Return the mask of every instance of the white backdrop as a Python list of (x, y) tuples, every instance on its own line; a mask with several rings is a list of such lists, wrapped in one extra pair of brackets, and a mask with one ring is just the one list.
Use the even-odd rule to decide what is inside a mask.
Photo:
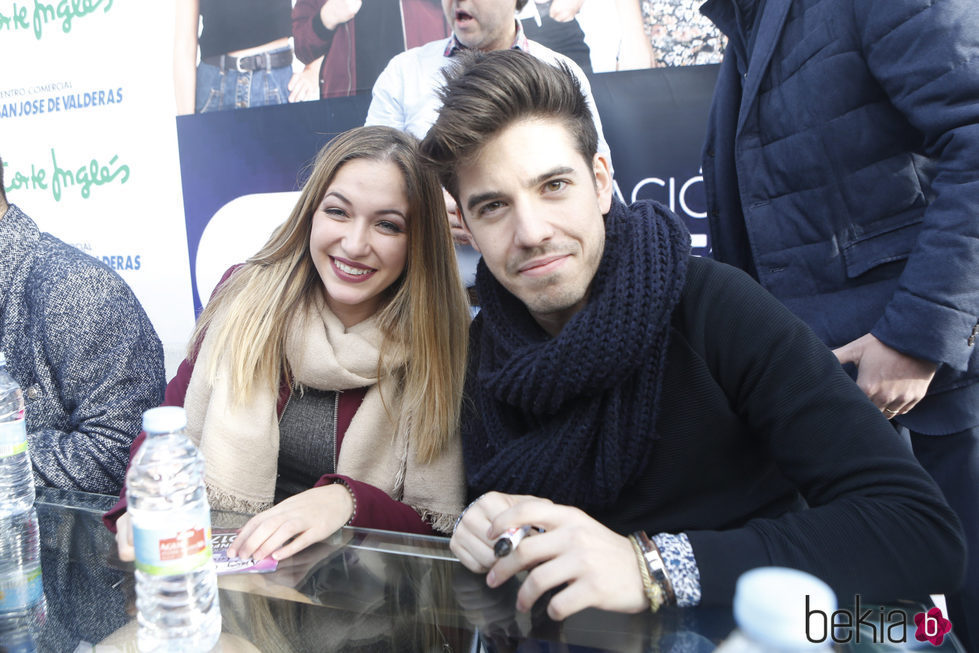
[(173, 4), (109, 0), (66, 1), (0, 0), (0, 148), (8, 197), (47, 231), (115, 268), (136, 292), (165, 345), (168, 379), (180, 362), (194, 319), (179, 172), (172, 76)]

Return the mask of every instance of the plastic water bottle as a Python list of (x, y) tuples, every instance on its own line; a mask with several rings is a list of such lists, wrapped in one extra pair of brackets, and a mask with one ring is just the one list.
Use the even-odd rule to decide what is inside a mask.
[(37, 512), (31, 507), (28, 511), (0, 515), (0, 633), (30, 632), (46, 620), (46, 602), (43, 589), (40, 560), (40, 539)]
[(837, 606), (836, 596), (827, 584), (813, 575), (798, 570), (781, 567), (761, 567), (744, 573), (738, 578), (734, 600), (734, 615), (738, 628), (716, 649), (715, 653), (819, 653), (832, 651), (832, 638), (825, 625), (818, 625), (813, 633), (809, 627), (820, 619), (810, 619), (812, 614), (832, 615)]
[(0, 623), (0, 651), (7, 653), (37, 653), (37, 649), (31, 629), (23, 626), (17, 626)]
[(23, 395), (21, 389), (6, 369), (6, 356), (0, 351), (0, 515), (11, 515), (30, 511), (35, 499), (35, 492), (27, 441)]
[(135, 553), (138, 626), (137, 644), (140, 651), (198, 652), (212, 650), (221, 634), (221, 619), (215, 569), (212, 561), (210, 515), (203, 478), (204, 464), (201, 455), (185, 434), (186, 418), (184, 410), (178, 407), (162, 407), (146, 411), (143, 416), (143, 428), (148, 436), (134, 458), (127, 476), (128, 509), (132, 519)]
[(0, 351), (0, 632), (5, 640), (18, 633), (20, 640), (45, 621), (46, 607), (40, 565), (40, 542), (37, 513), (34, 509), (35, 493), (27, 440), (23, 395), (19, 386), (6, 370), (6, 356)]

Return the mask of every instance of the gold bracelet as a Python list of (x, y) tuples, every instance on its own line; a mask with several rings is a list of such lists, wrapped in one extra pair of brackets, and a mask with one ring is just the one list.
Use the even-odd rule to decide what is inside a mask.
[(638, 530), (633, 535), (641, 550), (650, 575), (654, 582), (662, 588), (665, 605), (676, 605), (676, 599), (675, 592), (658, 548), (644, 531)]
[(639, 567), (645, 596), (650, 604), (650, 608), (653, 613), (657, 612), (664, 602), (663, 590), (659, 585), (653, 582), (640, 544), (635, 535), (629, 535), (628, 538), (634, 549)]

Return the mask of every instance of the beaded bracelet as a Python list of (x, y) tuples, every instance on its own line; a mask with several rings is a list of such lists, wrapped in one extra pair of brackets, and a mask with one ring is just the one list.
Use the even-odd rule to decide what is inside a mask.
[(663, 589), (656, 583), (651, 578), (644, 554), (640, 544), (635, 534), (627, 536), (632, 545), (636, 555), (642, 581), (644, 593), (649, 603), (652, 612), (657, 612), (664, 602), (664, 596)]
[(354, 520), (357, 513), (357, 499), (353, 489), (345, 479), (339, 478), (335, 478), (332, 484), (338, 484), (343, 485), (351, 497), (353, 508), (350, 517), (344, 525), (349, 526)]
[(644, 531), (638, 530), (633, 535), (643, 555), (644, 560), (651, 578), (663, 589), (665, 605), (676, 605), (676, 599), (675, 592), (658, 548)]

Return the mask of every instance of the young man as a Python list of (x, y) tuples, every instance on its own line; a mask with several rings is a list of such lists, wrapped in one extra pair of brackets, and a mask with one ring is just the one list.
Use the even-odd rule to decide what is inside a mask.
[(979, 345), (979, 101), (979, 14), (975, 0), (890, 0), (881, 3), (850, 0), (710, 0), (702, 9), (729, 38), (716, 88), (704, 152), (703, 169), (714, 258), (745, 270), (811, 327), (844, 363), (853, 363), (857, 383), (911, 445), (922, 466), (931, 473), (962, 521), (970, 551), (967, 576), (961, 594), (946, 597), (955, 630), (970, 651), (979, 651)]
[[(444, 108), (421, 146), (456, 200), (482, 258), (476, 285), (483, 308), (472, 325), (467, 391), (470, 408), (461, 425), (470, 493), (481, 496), (465, 512), (452, 539), (452, 549), (467, 568), (488, 573), (486, 582), (496, 587), (524, 568), (531, 570), (518, 593), (518, 608), (527, 609), (546, 591), (566, 585), (549, 600), (548, 614), (559, 619), (590, 606), (629, 613), (675, 601), (679, 606), (730, 602), (739, 573), (764, 564), (807, 569), (831, 584), (846, 604), (857, 594), (879, 598), (918, 597), (954, 589), (960, 580), (965, 552), (957, 521), (936, 487), (882, 417), (808, 328), (746, 275), (727, 266), (689, 255), (689, 236), (677, 217), (655, 202), (625, 206), (613, 198), (607, 159), (597, 152), (595, 131), (576, 76), (518, 52), (502, 51), (469, 58), (443, 92)], [(505, 557), (495, 558), (493, 544), (506, 529), (530, 525), (540, 530)]]
[(0, 348), (8, 360), (7, 369), (24, 391), (29, 450), (36, 484), (103, 494), (119, 494), (129, 459), (129, 446), (140, 430), (142, 411), (157, 406), (163, 400), (165, 384), (164, 360), (161, 342), (135, 295), (120, 276), (100, 262), (44, 232), (16, 206), (8, 204), (3, 185), (3, 164), (0, 160)]

